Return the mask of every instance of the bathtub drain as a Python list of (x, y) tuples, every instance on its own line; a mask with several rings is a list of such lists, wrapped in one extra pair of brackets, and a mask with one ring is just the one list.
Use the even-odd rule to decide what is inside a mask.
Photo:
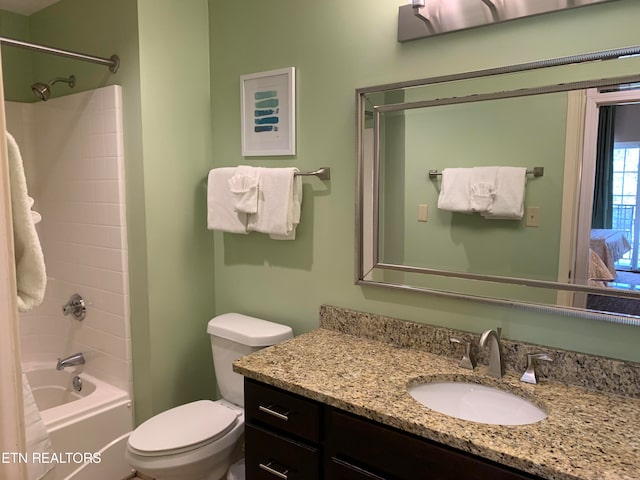
[(82, 390), (82, 380), (79, 376), (75, 376), (73, 379), (73, 386), (76, 391), (79, 392)]

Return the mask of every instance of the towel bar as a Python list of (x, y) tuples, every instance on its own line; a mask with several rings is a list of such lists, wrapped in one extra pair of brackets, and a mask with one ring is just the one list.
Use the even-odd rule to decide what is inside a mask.
[[(544, 174), (544, 167), (534, 167), (531, 169), (527, 169), (526, 173), (535, 177), (542, 177)], [(434, 178), (443, 174), (437, 170), (432, 169), (428, 171), (428, 174), (430, 178)]]
[(328, 167), (323, 167), (311, 172), (298, 172), (294, 174), (297, 176), (315, 176), (320, 179), (323, 180), (330, 180), (330, 168)]
[[(315, 176), (321, 180), (330, 180), (331, 178), (330, 172), (331, 172), (330, 167), (322, 167), (314, 171), (308, 172), (298, 172), (294, 174), (297, 176)], [(203, 181), (203, 182), (206, 187), (208, 180), (206, 176)]]

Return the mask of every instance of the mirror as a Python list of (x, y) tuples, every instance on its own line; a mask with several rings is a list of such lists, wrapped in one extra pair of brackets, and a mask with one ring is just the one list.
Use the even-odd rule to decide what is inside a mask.
[[(640, 47), (636, 47), (360, 89), (356, 91), (358, 128), (356, 222), (356, 283), (520, 306), (640, 325), (640, 276), (639, 249), (640, 202), (639, 173), (640, 130)], [(483, 213), (452, 211), (442, 199), (443, 170), (457, 168), (469, 173), (474, 167), (516, 167), (527, 172), (520, 218), (497, 219)], [(610, 173), (604, 194), (593, 192), (602, 190), (601, 171)], [(615, 128), (601, 123), (605, 117), (616, 119)], [(504, 177), (503, 185), (515, 185), (512, 177)], [(445, 173), (451, 189), (452, 173)], [(603, 163), (608, 151), (611, 162)]]

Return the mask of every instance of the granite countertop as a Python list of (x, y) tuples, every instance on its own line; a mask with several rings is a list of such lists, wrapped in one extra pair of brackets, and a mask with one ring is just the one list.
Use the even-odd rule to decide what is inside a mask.
[[(483, 365), (472, 371), (463, 369), (451, 358), (409, 348), (400, 348), (378, 341), (321, 328), (237, 360), (233, 370), (254, 379), (358, 415), (550, 480), (640, 480), (640, 400), (624, 396), (604, 394), (578, 387), (544, 380), (537, 385), (523, 384), (512, 371), (499, 380), (487, 376)], [(486, 425), (453, 418), (431, 410), (414, 400), (407, 392), (408, 385), (430, 380), (463, 379), (491, 385), (496, 385), (525, 397), (545, 410), (549, 417), (532, 425), (512, 426)]]

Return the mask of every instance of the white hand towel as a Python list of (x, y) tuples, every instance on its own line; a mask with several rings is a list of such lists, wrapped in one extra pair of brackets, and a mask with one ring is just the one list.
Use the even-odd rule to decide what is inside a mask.
[(270, 238), (276, 240), (295, 240), (297, 227), (300, 221), (302, 197), (302, 180), (300, 176), (294, 176), (293, 183), (293, 198), (290, 206), (291, 226), (291, 231), (288, 235), (270, 234)]
[(496, 183), (498, 167), (474, 167), (471, 169), (470, 182), (470, 207), (473, 212), (483, 212), (489, 210), (494, 201), (496, 193)]
[(235, 170), (233, 177), (228, 180), (229, 187), (234, 197), (234, 207), (237, 212), (242, 212), (250, 214), (257, 213), (258, 201), (259, 168), (247, 166), (238, 166)]
[(7, 140), (9, 171), (15, 252), (18, 311), (23, 312), (29, 311), (41, 304), (44, 297), (47, 279), (43, 253), (34, 222), (31, 210), (34, 201), (28, 196), (26, 180), (20, 150), (13, 136), (6, 132)]
[(229, 188), (229, 179), (235, 174), (235, 167), (213, 168), (209, 173), (208, 177), (207, 200), (207, 225), (209, 230), (218, 230), (233, 233), (247, 234), (247, 228), (248, 214), (241, 212), (237, 212), (234, 207), (234, 195)]
[(295, 183), (300, 184), (300, 178), (295, 178), (296, 168), (262, 168), (260, 172), (258, 212), (249, 216), (248, 226), (249, 230), (273, 235), (280, 239), (290, 238), (295, 231), (295, 220), (299, 220), (299, 214), (301, 199), (301, 187), (294, 187)]
[(497, 172), (496, 189), (496, 194), (494, 202), (488, 210), (481, 215), (488, 219), (521, 219), (524, 214), (524, 204), (526, 180), (526, 168), (522, 167), (499, 167)]
[(442, 177), (440, 193), (438, 199), (438, 208), (455, 212), (471, 213), (470, 202), (470, 185), (471, 169), (465, 168), (445, 168), (442, 172)]

